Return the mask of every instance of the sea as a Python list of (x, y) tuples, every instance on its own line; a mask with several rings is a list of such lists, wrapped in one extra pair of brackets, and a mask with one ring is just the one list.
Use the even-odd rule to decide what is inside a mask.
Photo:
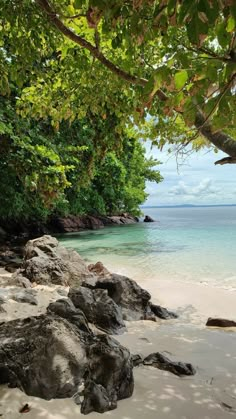
[(168, 280), (207, 284), (226, 289), (236, 289), (236, 207), (218, 206), (220, 207), (195, 207), (159, 208), (155, 207), (142, 209), (143, 213), (149, 215), (156, 221), (152, 223), (144, 223), (142, 217), (137, 224), (108, 227), (98, 230), (63, 235), (59, 237), (60, 242), (67, 247), (75, 249), (89, 263), (100, 261), (110, 270), (133, 278), (137, 280)]

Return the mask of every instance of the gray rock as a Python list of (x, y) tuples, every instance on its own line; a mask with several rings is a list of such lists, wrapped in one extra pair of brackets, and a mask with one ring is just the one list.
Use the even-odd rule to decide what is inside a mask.
[(91, 289), (84, 287), (80, 287), (79, 289), (75, 288), (71, 288), (69, 292), (68, 296), (72, 301), (75, 307), (82, 310), (89, 322), (93, 323), (100, 329), (110, 334), (122, 334), (125, 330), (125, 326), (122, 315), (121, 309), (117, 305), (112, 298), (110, 298), (106, 289)]
[(121, 308), (124, 320), (136, 320), (145, 319), (149, 316), (153, 316), (149, 306), (149, 302), (151, 297), (149, 293), (145, 290), (140, 287), (136, 282), (127, 277), (121, 275), (115, 274), (110, 274), (110, 276), (99, 277), (93, 286), (91, 283), (84, 281), (82, 285), (92, 288), (97, 288), (107, 290), (109, 297), (113, 299), (116, 304)]
[(69, 296), (68, 295), (68, 290), (63, 288), (59, 288), (58, 290), (57, 288), (57, 293), (62, 296), (65, 297)]
[[(17, 386), (27, 394), (46, 399), (72, 397), (79, 394), (80, 383), (85, 383), (83, 406), (83, 412), (97, 410), (109, 410), (112, 404), (121, 399), (132, 395), (133, 389), (133, 381), (132, 364), (129, 351), (112, 338), (105, 335), (96, 336), (83, 330), (58, 315), (48, 313), (41, 316), (7, 322), (0, 324), (0, 384), (10, 384), (10, 386)], [(92, 381), (94, 383), (93, 398), (90, 390)]]
[(31, 288), (32, 286), (32, 284), (30, 280), (24, 276), (22, 275), (21, 270), (18, 270), (14, 273), (13, 274), (11, 280), (11, 284), (14, 285), (20, 286), (24, 288)]
[(162, 319), (173, 319), (178, 318), (178, 315), (175, 313), (170, 311), (165, 308), (158, 305), (151, 304), (150, 307), (152, 312), (158, 317)]
[(81, 406), (81, 413), (86, 414), (88, 414), (94, 411), (98, 412), (99, 413), (103, 413), (117, 407), (117, 403), (111, 402), (110, 403), (109, 397), (105, 388), (100, 384), (96, 384), (94, 381), (90, 380), (87, 384), (86, 388), (84, 392), (84, 396), (85, 396)]
[(22, 268), (18, 271), (16, 276), (20, 275), (26, 278), (31, 282), (39, 284), (57, 284), (65, 286), (71, 285), (72, 286), (79, 286), (82, 280), (92, 276), (83, 260), (77, 252), (73, 250), (69, 250), (60, 245), (56, 239), (50, 236), (46, 235), (36, 239), (28, 241), (25, 247), (25, 253)]
[(137, 354), (132, 354), (134, 355), (131, 355), (132, 362), (134, 367), (138, 366), (142, 364), (143, 364), (143, 357), (141, 355)]
[(78, 329), (84, 331), (88, 333), (91, 333), (87, 320), (84, 314), (81, 310), (76, 308), (70, 299), (60, 299), (55, 302), (50, 303), (48, 307), (47, 308), (47, 312), (51, 314), (53, 313), (60, 316), (61, 317), (66, 319), (71, 323), (75, 325)]
[(38, 303), (37, 299), (35, 298), (33, 290), (29, 289), (25, 289), (27, 290), (22, 290), (14, 292), (10, 294), (10, 298), (19, 303), (25, 303), (33, 305), (37, 305)]
[(236, 321), (220, 318), (208, 318), (206, 325), (206, 326), (213, 327), (224, 327), (222, 328), (229, 327), (236, 327)]
[(143, 364), (145, 365), (149, 365), (159, 369), (168, 371), (176, 375), (181, 376), (189, 376), (193, 375), (197, 372), (196, 371), (193, 366), (189, 363), (177, 362), (172, 361), (168, 358), (162, 354), (158, 352), (149, 355), (143, 360)]

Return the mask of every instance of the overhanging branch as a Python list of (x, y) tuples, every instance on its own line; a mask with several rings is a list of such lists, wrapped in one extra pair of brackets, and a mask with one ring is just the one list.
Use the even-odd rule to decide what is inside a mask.
[[(90, 52), (92, 56), (102, 63), (108, 69), (119, 77), (133, 85), (138, 85), (143, 87), (147, 84), (148, 80), (144, 78), (137, 77), (123, 70), (108, 59), (104, 55), (100, 50), (98, 45), (94, 45), (74, 32), (61, 21), (58, 14), (53, 9), (48, 0), (35, 0), (42, 10), (47, 14), (48, 18), (63, 35)], [(230, 156), (215, 163), (217, 164), (236, 163), (236, 141), (226, 134), (222, 132), (213, 133), (208, 119), (209, 119), (211, 115), (207, 118), (201, 111), (198, 111), (196, 116), (195, 125), (199, 132), (211, 142), (216, 147)], [(168, 100), (168, 96), (159, 88), (155, 94), (160, 100), (164, 102)], [(227, 84), (226, 90), (230, 87)]]
[[(118, 67), (104, 56), (104, 54), (95, 46), (74, 32), (65, 25), (59, 18), (57, 14), (47, 0), (36, 0), (36, 1), (44, 12), (46, 13), (49, 19), (57, 28), (63, 35), (70, 39), (81, 47), (90, 51), (91, 55), (97, 59), (107, 68), (114, 73), (119, 77), (134, 85), (139, 85), (144, 87), (148, 81), (147, 79), (141, 78), (134, 76)], [(160, 88), (156, 93), (160, 100), (165, 101), (169, 98), (164, 93)]]
[(236, 163), (236, 142), (233, 138), (221, 131), (217, 132), (213, 132), (209, 121), (205, 122), (206, 118), (204, 114), (199, 110), (197, 113), (195, 121), (195, 125), (201, 134), (205, 137), (216, 147), (221, 150), (230, 156), (218, 161), (214, 164), (219, 164)]

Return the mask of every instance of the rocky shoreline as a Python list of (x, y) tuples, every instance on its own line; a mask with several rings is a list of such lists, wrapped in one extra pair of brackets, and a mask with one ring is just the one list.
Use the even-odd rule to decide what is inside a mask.
[(18, 221), (8, 220), (0, 221), (0, 243), (7, 240), (12, 242), (17, 241), (24, 241), (46, 234), (53, 234), (73, 232), (77, 232), (85, 230), (95, 230), (108, 226), (132, 224), (139, 222), (139, 218), (123, 212), (123, 214), (111, 216), (93, 215), (69, 215), (64, 217), (54, 216), (50, 217), (46, 222), (38, 221)]
[[(127, 322), (140, 320), (175, 319), (178, 315), (162, 307), (151, 303), (151, 295), (130, 278), (108, 272), (101, 263), (88, 266), (76, 251), (64, 249), (52, 236), (44, 236), (30, 241), (25, 246), (23, 264), (13, 275), (1, 277), (0, 304), (0, 383), (19, 388), (29, 395), (46, 399), (72, 397), (75, 402), (81, 405), (81, 413), (87, 414), (93, 411), (101, 413), (116, 408), (117, 401), (131, 396), (134, 388), (133, 369), (135, 365), (152, 365), (157, 368), (169, 371), (176, 375), (192, 375), (196, 372), (192, 365), (172, 361), (161, 353), (154, 352), (144, 359), (138, 354), (132, 354), (110, 335), (125, 333)], [(45, 289), (50, 289), (50, 298), (41, 305), (39, 303)], [(12, 316), (12, 300), (17, 301), (19, 311)], [(24, 310), (25, 306), (32, 307), (30, 318), (28, 310)]]

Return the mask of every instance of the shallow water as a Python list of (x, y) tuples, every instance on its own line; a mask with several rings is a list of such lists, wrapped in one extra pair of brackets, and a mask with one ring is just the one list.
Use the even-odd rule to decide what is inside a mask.
[(196, 208), (153, 208), (145, 209), (145, 213), (150, 215), (158, 222), (152, 223), (146, 223), (140, 222), (134, 225), (109, 227), (99, 230), (87, 232), (68, 234), (60, 236), (60, 241), (68, 247), (74, 248), (89, 262), (101, 261), (111, 270), (129, 275), (136, 279), (167, 279), (210, 284), (220, 287), (236, 289), (236, 207), (212, 207)]

